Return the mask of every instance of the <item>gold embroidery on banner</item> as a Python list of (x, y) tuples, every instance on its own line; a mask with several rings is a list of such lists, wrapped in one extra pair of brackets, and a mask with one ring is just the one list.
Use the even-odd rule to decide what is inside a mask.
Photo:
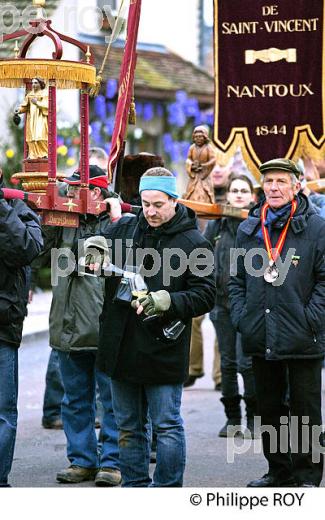
[[(215, 74), (217, 79), (215, 83), (215, 111), (213, 135), (215, 143), (221, 156), (220, 163), (227, 164), (240, 147), (245, 162), (258, 183), (260, 178), (259, 166), (261, 162), (251, 142), (248, 128), (244, 126), (232, 127), (226, 142), (219, 141), (219, 108), (220, 86), (219, 78), (220, 74), (219, 65), (219, 38), (215, 38), (214, 45), (214, 62)], [(325, 74), (322, 74), (322, 81), (323, 131), (321, 137), (316, 137), (312, 129), (309, 124), (300, 125), (295, 127), (292, 140), (288, 151), (284, 156), (295, 161), (304, 156), (311, 157), (315, 160), (320, 160), (324, 158), (325, 150)], [(282, 26), (280, 20), (275, 23), (271, 22), (264, 22), (265, 29), (269, 33), (286, 32)], [(318, 29), (318, 25), (321, 21), (318, 19), (312, 19), (302, 27), (296, 27), (297, 32), (308, 31), (314, 31)], [(322, 70), (325, 71), (325, 0), (323, 6), (322, 29), (323, 40), (322, 45)], [(214, 0), (214, 27), (219, 27), (220, 16), (219, 15), (219, 0)], [(292, 32), (290, 24), (287, 24), (288, 32)], [(240, 34), (244, 31), (237, 31), (233, 30), (234, 34)], [(279, 14), (277, 13), (263, 13), (263, 17), (266, 14)], [(270, 9), (267, 5), (264, 9)], [(229, 34), (233, 31), (229, 30)]]
[(258, 60), (259, 60), (265, 63), (270, 63), (282, 60), (283, 59), (290, 63), (290, 62), (297, 63), (297, 50), (294, 48), (292, 48), (281, 50), (272, 46), (271, 48), (262, 50), (245, 50), (245, 64), (254, 64)]

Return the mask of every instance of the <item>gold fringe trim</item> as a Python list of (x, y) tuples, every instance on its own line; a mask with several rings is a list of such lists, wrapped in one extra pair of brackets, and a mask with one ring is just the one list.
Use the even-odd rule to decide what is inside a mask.
[[(22, 184), (23, 190), (28, 192), (35, 193), (46, 193), (47, 188), (49, 181), (47, 172), (31, 172), (27, 173), (23, 172), (17, 172), (11, 176), (11, 179), (19, 180)], [(66, 174), (57, 171), (56, 180), (60, 181), (62, 179), (66, 177)]]
[(304, 125), (304, 126), (296, 128), (294, 142), (290, 149), (291, 154), (290, 158), (296, 162), (299, 158), (310, 158), (316, 161), (323, 160), (325, 156), (325, 136), (319, 141), (316, 139), (309, 125)]
[(132, 96), (131, 100), (128, 117), (128, 123), (131, 125), (135, 125), (136, 123), (136, 111), (135, 98), (133, 97)]
[(49, 80), (55, 80), (57, 88), (81, 88), (83, 84), (94, 85), (96, 81), (96, 70), (94, 66), (87, 64), (83, 64), (69, 61), (55, 60), (33, 60), (26, 59), (22, 60), (0, 60), (0, 86), (4, 87), (15, 88), (24, 86), (24, 80), (39, 77)]
[(96, 97), (99, 93), (100, 91), (102, 81), (102, 77), (101, 75), (97, 75), (95, 80), (95, 84), (92, 86), (91, 87), (89, 91), (89, 95), (92, 97)]
[[(227, 142), (228, 147), (226, 152), (217, 147), (217, 162), (224, 167), (235, 154), (238, 146), (241, 150), (243, 158), (248, 168), (258, 183), (260, 182), (260, 172), (258, 167), (261, 163), (254, 150), (250, 140), (247, 128), (233, 128), (230, 136)], [(300, 158), (310, 158), (317, 161), (324, 159), (325, 153), (325, 139), (324, 135), (320, 140), (316, 139), (309, 125), (300, 126), (295, 128), (291, 145), (285, 157), (296, 162)]]

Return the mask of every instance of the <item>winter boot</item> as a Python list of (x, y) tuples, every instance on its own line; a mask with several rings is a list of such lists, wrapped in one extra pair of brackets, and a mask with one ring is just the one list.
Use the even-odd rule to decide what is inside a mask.
[(240, 394), (230, 398), (223, 397), (219, 400), (223, 403), (227, 420), (225, 424), (219, 432), (218, 437), (232, 437), (242, 435), (241, 428), (241, 411), (240, 404), (241, 398)]
[[(253, 423), (256, 422), (257, 416), (257, 402), (255, 397), (248, 398), (244, 397), (246, 408), (246, 414), (247, 426), (244, 432), (244, 437), (252, 439), (260, 438), (260, 433), (258, 430), (257, 426)], [(254, 422), (255, 416), (256, 418)]]

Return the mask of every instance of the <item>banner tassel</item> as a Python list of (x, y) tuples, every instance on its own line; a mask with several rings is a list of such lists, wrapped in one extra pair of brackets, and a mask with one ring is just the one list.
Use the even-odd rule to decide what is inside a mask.
[(134, 95), (131, 99), (130, 108), (129, 107), (128, 123), (131, 125), (135, 125), (136, 123), (136, 108)]

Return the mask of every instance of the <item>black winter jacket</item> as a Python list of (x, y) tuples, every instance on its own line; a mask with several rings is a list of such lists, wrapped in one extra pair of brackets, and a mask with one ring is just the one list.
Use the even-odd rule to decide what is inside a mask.
[(230, 277), (230, 259), (231, 249), (235, 247), (236, 235), (238, 227), (242, 220), (231, 217), (223, 217), (225, 218), (213, 220), (209, 222), (204, 233), (205, 238), (210, 241), (214, 249), (216, 288), (216, 295), (215, 304), (228, 308), (229, 308), (229, 293), (228, 284)]
[(19, 347), (22, 335), (23, 321), (27, 313), (28, 292), (27, 267), (39, 253), (43, 245), (42, 236), (38, 216), (20, 200), (6, 201), (0, 198), (0, 324), (0, 344), (2, 343)]
[[(134, 250), (150, 246), (158, 252), (160, 258), (165, 254), (170, 254), (172, 248), (178, 248), (183, 255), (187, 257), (198, 248), (203, 248), (209, 255), (210, 274), (202, 277), (186, 268), (182, 274), (171, 277), (169, 281), (163, 278), (163, 269), (168, 261), (174, 270), (183, 266), (185, 261), (176, 254), (172, 254), (164, 261), (155, 275), (144, 278), (150, 291), (167, 290), (170, 294), (172, 303), (170, 308), (164, 315), (164, 324), (179, 318), (187, 326), (177, 341), (171, 342), (159, 338), (157, 332), (163, 323), (145, 324), (141, 316), (137, 316), (131, 306), (113, 302), (114, 294), (121, 278), (110, 278), (106, 279), (106, 292), (103, 311), (100, 321), (100, 340), (98, 356), (98, 364), (100, 369), (106, 372), (115, 379), (144, 384), (179, 384), (184, 382), (188, 375), (189, 351), (191, 328), (191, 318), (205, 314), (213, 307), (215, 295), (212, 248), (209, 243), (205, 240), (197, 229), (194, 212), (178, 204), (176, 214), (171, 221), (156, 229), (150, 228), (142, 213), (136, 218), (125, 217), (113, 225), (109, 236), (114, 244), (120, 238), (123, 244), (123, 257), (125, 261), (125, 241), (134, 235)], [(203, 261), (207, 266), (207, 261)]]
[[(231, 277), (229, 285), (232, 321), (237, 329), (242, 335), (243, 349), (246, 354), (262, 356), (269, 360), (276, 360), (296, 358), (315, 358), (324, 356), (325, 346), (325, 221), (317, 215), (305, 196), (298, 195), (298, 207), (289, 226), (287, 237), (281, 255), (282, 263), (288, 254), (288, 272), (282, 285), (276, 286), (265, 281), (263, 277), (262, 258), (256, 254), (246, 263), (247, 267), (251, 264), (255, 269), (260, 269), (260, 276), (256, 277), (248, 273), (244, 263), (244, 257), (240, 255), (237, 261), (237, 275)], [(246, 249), (246, 254), (254, 248), (261, 248), (265, 250), (264, 242), (258, 241), (256, 234), (260, 226), (260, 215), (262, 203), (251, 210), (249, 218), (239, 226), (236, 243), (236, 247)], [(271, 236), (273, 248), (285, 223), (280, 221)], [(288, 253), (289, 247), (293, 250)]]

